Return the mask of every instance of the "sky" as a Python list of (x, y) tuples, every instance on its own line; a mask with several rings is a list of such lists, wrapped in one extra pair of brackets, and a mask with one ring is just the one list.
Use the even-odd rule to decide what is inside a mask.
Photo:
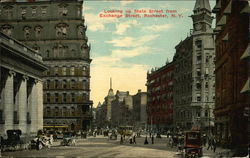
[[(90, 85), (91, 92), (90, 99), (93, 100), (93, 106), (96, 107), (99, 102), (103, 103), (105, 95), (107, 96), (110, 85), (110, 78), (112, 78), (112, 87), (114, 91), (129, 91), (131, 95), (137, 94), (138, 88), (146, 92), (146, 82), (147, 72), (153, 68), (165, 66), (166, 61), (171, 62), (175, 52), (175, 47), (180, 41), (185, 39), (190, 33), (190, 29), (192, 29), (192, 20), (189, 16), (193, 14), (193, 9), (195, 4), (195, 0), (161, 1), (134, 1), (84, 1), (83, 14), (87, 28), (86, 34), (91, 45), (90, 55), (92, 60), (90, 70), (91, 74)], [(124, 17), (127, 11), (131, 11), (131, 14), (136, 14), (134, 10), (146, 11), (148, 15), (150, 10), (164, 11), (161, 14), (167, 15), (169, 17), (143, 17), (144, 13), (137, 13), (141, 16), (140, 18), (132, 17)], [(100, 17), (100, 14), (113, 14), (121, 15), (120, 10), (122, 13), (123, 17)], [(215, 5), (215, 1), (209, 1), (212, 9)], [(115, 13), (106, 13), (110, 11), (115, 11)], [(158, 13), (150, 13), (154, 15)]]

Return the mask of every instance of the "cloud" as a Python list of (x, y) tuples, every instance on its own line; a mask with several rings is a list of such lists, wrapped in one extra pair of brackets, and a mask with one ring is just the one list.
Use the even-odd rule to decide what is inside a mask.
[(164, 24), (162, 25), (155, 25), (149, 26), (142, 28), (146, 31), (150, 31), (157, 32), (166, 31), (170, 29), (171, 28), (173, 28), (173, 25), (171, 24)]
[(110, 41), (106, 41), (106, 43), (109, 43), (114, 45), (112, 46), (119, 47), (137, 47), (145, 45), (146, 43), (156, 39), (156, 38), (160, 36), (156, 34), (152, 35), (154, 34), (150, 35), (147, 35), (135, 38), (133, 37), (126, 37), (118, 39), (114, 39)]
[(101, 18), (99, 17), (99, 13), (97, 14), (90, 13), (86, 13), (84, 16), (88, 27), (88, 30), (95, 32), (96, 31), (103, 31), (107, 28), (105, 28), (105, 24), (118, 22), (118, 19), (116, 18)]
[(114, 33), (119, 35), (123, 35), (126, 31), (127, 29), (138, 24), (136, 20), (131, 20), (121, 23), (117, 24), (116, 27), (116, 31)]
[(121, 6), (125, 6), (129, 4), (134, 3), (134, 0), (127, 0), (125, 1), (121, 1)]

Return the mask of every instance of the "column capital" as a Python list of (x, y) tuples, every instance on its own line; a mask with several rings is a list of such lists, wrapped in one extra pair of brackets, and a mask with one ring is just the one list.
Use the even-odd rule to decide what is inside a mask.
[(22, 79), (27, 81), (28, 79), (29, 81), (29, 77), (26, 75), (24, 75), (23, 74)]
[(16, 76), (16, 72), (12, 70), (9, 70), (8, 75), (11, 76)]

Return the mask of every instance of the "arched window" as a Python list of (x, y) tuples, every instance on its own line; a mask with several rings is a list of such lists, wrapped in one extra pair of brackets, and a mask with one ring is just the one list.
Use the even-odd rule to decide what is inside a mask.
[(50, 80), (47, 80), (47, 84), (46, 85), (47, 87), (45, 88), (49, 89), (50, 87)]
[(57, 93), (55, 93), (55, 102), (58, 103), (59, 99), (59, 94)]
[(57, 80), (55, 80), (55, 89), (59, 88), (59, 81)]
[(66, 75), (66, 67), (63, 67), (62, 70), (62, 75)]
[(75, 67), (72, 66), (70, 69), (70, 73), (72, 76), (75, 75)]
[(73, 78), (71, 81), (71, 89), (77, 88), (76, 87), (76, 82)]
[(67, 102), (67, 93), (63, 93), (63, 101), (64, 103)]
[(64, 117), (68, 116), (67, 109), (66, 107), (63, 107), (63, 115)]
[(47, 93), (46, 96), (47, 101), (49, 104), (50, 100), (50, 93)]
[(57, 107), (55, 107), (54, 111), (54, 115), (57, 116), (59, 116), (59, 108)]
[(63, 83), (63, 88), (66, 89), (67, 87), (67, 81), (65, 80), (64, 79), (62, 85)]
[(56, 66), (55, 68), (54, 66), (54, 73), (57, 77), (58, 74), (58, 70), (60, 69)]
[(75, 116), (76, 115), (76, 111), (74, 107), (71, 107), (71, 116)]
[(75, 102), (75, 94), (73, 93), (71, 93), (71, 102)]

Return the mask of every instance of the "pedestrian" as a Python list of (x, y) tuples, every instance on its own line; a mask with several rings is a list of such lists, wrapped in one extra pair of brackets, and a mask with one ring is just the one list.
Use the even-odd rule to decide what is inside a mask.
[(212, 150), (212, 138), (210, 136), (208, 139), (208, 146), (207, 150), (209, 150), (210, 147)]
[(130, 144), (134, 143), (132, 141), (132, 137), (131, 135), (129, 139), (130, 143)]
[(136, 144), (136, 135), (134, 135), (133, 138), (133, 143)]
[(217, 142), (215, 138), (213, 138), (212, 142), (213, 148), (214, 153), (216, 150)]
[(39, 148), (40, 144), (40, 138), (38, 136), (36, 143), (36, 149), (39, 150), (40, 150), (40, 146)]
[(145, 138), (144, 145), (148, 144), (147, 135)]
[(152, 134), (151, 139), (152, 144), (154, 144), (154, 134), (153, 136)]
[(120, 144), (123, 144), (123, 135), (121, 135)]

